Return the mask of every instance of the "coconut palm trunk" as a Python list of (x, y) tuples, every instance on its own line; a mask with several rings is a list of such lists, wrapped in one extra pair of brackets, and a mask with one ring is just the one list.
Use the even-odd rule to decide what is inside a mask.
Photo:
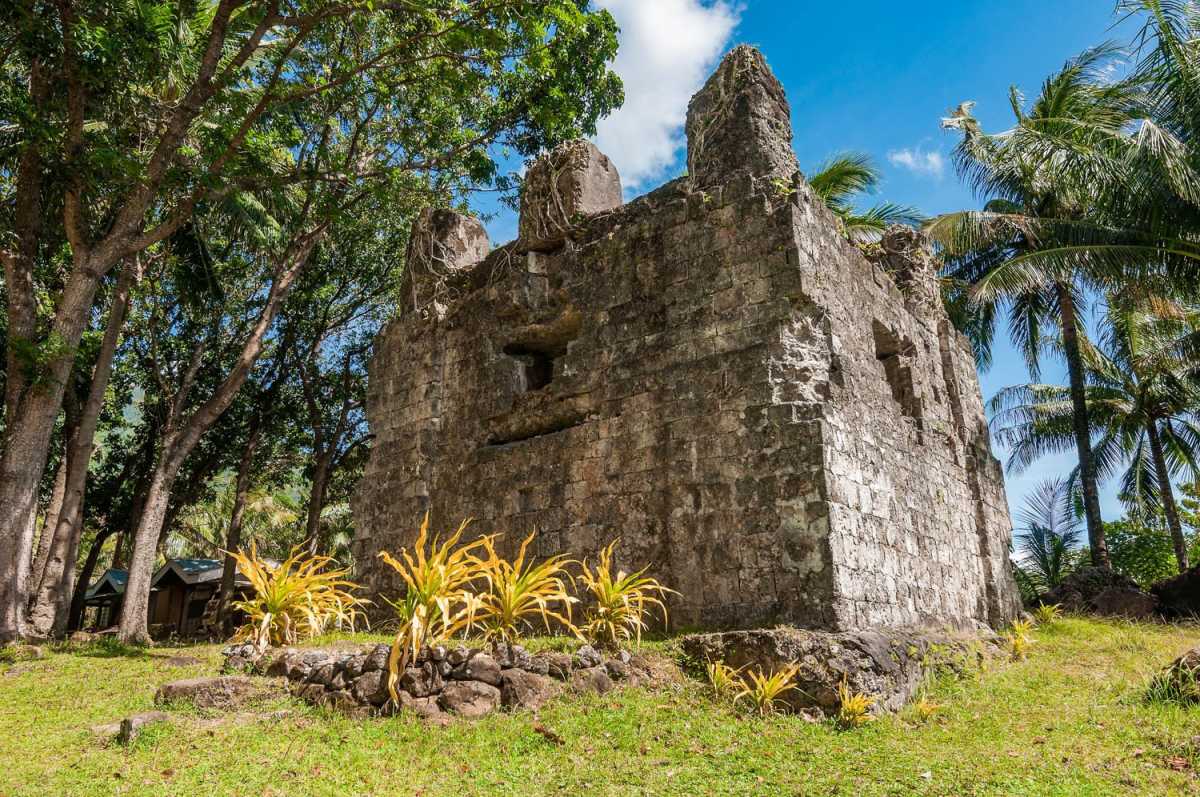
[(1183, 532), (1170, 475), (1168, 468), (1160, 434), (1157, 427), (1157, 420), (1153, 420), (1146, 425), (1148, 439), (1157, 476), (1161, 503), (1171, 536), (1178, 567), (1181, 573), (1190, 568), (1187, 542)]
[(1097, 470), (1091, 444), (1091, 427), (1086, 398), (1084, 369), (1078, 334), (1078, 320), (1073, 296), (1070, 287), (1060, 282), (1054, 286), (1059, 305), (1064, 353), (1068, 368), (1071, 401), (1073, 408), (1073, 426), (1079, 463), (1079, 469), (1091, 558), (1094, 566), (1109, 569), (1111, 565), (1100, 509)]

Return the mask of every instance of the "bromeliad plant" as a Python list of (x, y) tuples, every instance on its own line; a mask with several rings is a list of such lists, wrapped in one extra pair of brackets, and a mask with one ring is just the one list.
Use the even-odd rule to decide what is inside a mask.
[[(873, 717), (871, 710), (876, 701), (876, 697), (860, 692), (854, 692), (849, 685), (847, 679), (844, 675), (837, 691), (839, 705), (837, 717), (838, 724), (843, 728), (850, 729), (861, 727), (871, 721)], [(918, 707), (918, 713), (922, 710)]]
[(399, 573), (406, 586), (405, 595), (398, 601), (388, 601), (397, 614), (400, 625), (389, 656), (389, 690), (394, 701), (398, 701), (397, 685), (400, 675), (423, 646), (471, 629), (475, 623), (480, 609), (480, 600), (471, 587), (483, 574), (483, 562), (474, 553), (485, 545), (487, 537), (459, 547), (459, 542), (471, 521), (465, 520), (455, 532), (443, 541), (436, 536), (429, 542), (430, 517), (427, 512), (411, 552), (405, 548), (397, 560), (384, 550), (379, 553), (380, 558)]
[(736, 697), (744, 684), (739, 675), (741, 668), (734, 668), (722, 661), (708, 661), (705, 666), (705, 671), (710, 685), (716, 697)]
[(1034, 624), (1031, 620), (1017, 619), (1012, 622), (1007, 630), (1002, 636), (1009, 648), (1012, 658), (1017, 661), (1025, 660), (1034, 642), (1032, 635)]
[(800, 668), (795, 665), (788, 665), (768, 675), (760, 669), (746, 672), (742, 679), (742, 689), (734, 698), (735, 703), (744, 699), (749, 700), (760, 716), (764, 717), (777, 711), (783, 694), (796, 689), (796, 677)]
[(1062, 618), (1063, 614), (1062, 609), (1060, 604), (1050, 604), (1040, 603), (1037, 608), (1033, 610), (1033, 615), (1038, 625), (1043, 626), (1050, 626)]
[(623, 571), (613, 572), (613, 552), (619, 540), (615, 540), (601, 551), (597, 565), (592, 569), (584, 560), (579, 577), (592, 601), (586, 621), (580, 628), (582, 635), (600, 647), (617, 647), (621, 642), (633, 640), (640, 645), (642, 631), (647, 627), (646, 617), (647, 611), (656, 606), (661, 610), (663, 621), (667, 621), (667, 610), (663, 598), (670, 593), (678, 594), (651, 577), (645, 576), (646, 568), (628, 574)]
[(477, 620), (487, 640), (512, 643), (519, 637), (521, 631), (530, 627), (534, 618), (540, 617), (549, 633), (552, 618), (573, 634), (579, 634), (571, 620), (571, 606), (579, 600), (567, 593), (567, 583), (571, 579), (566, 569), (572, 562), (564, 556), (555, 556), (537, 564), (525, 561), (528, 548), (534, 537), (531, 533), (522, 543), (515, 559), (510, 562), (497, 554), (494, 546), (495, 538), (490, 536), (480, 540), (484, 556), (475, 558), (479, 573), (486, 582), (488, 588), (478, 595)]
[(259, 557), (253, 542), (249, 552), (241, 551), (230, 554), (251, 584), (253, 595), (232, 605), (247, 615), (247, 622), (235, 633), (234, 641), (249, 641), (261, 649), (271, 645), (289, 645), (322, 633), (334, 626), (353, 629), (357, 621), (364, 618), (361, 608), (370, 602), (351, 594), (358, 586), (345, 578), (350, 571), (333, 567), (334, 560), (326, 556), (310, 556), (294, 548), (287, 560), (276, 566)]

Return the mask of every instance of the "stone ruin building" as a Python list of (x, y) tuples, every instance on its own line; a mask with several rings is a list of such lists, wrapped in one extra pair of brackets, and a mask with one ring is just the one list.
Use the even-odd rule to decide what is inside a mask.
[(941, 307), (933, 258), (914, 230), (890, 230), (871, 259), (846, 240), (837, 221), (804, 182), (791, 147), (790, 113), (784, 92), (757, 49), (735, 48), (688, 106), (688, 174), (626, 204), (614, 165), (588, 141), (572, 141), (544, 156), (528, 170), (521, 201), (518, 240), (492, 249), (479, 221), (447, 211), (425, 211), (414, 224), (404, 288), (406, 307), (375, 341), (367, 412), (376, 443), (354, 502), (358, 575), (371, 590), (395, 596), (400, 582), (376, 555), (411, 544), (426, 509), (437, 529), (451, 529), (469, 515), (480, 532), (499, 532), (510, 547), (534, 531), (536, 554), (590, 557), (616, 536), (621, 566), (649, 564), (651, 573), (681, 594), (671, 600), (671, 625), (712, 629), (786, 623), (814, 629), (1002, 624), (1019, 609), (1007, 559), (1011, 532), (1000, 466), (992, 455), (973, 357)]

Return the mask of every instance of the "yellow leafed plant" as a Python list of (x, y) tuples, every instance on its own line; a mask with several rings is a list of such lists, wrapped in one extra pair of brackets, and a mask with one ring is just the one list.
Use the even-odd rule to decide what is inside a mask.
[(844, 728), (855, 728), (863, 726), (873, 719), (871, 709), (877, 700), (874, 696), (852, 691), (847, 680), (844, 676), (837, 690), (839, 705), (837, 718), (840, 725)]
[(275, 566), (258, 556), (254, 543), (248, 552), (240, 551), (231, 554), (241, 572), (249, 581), (254, 592), (249, 598), (231, 604), (247, 615), (248, 620), (235, 634), (234, 641), (249, 641), (262, 649), (270, 645), (289, 645), (324, 632), (334, 626), (353, 628), (364, 616), (360, 608), (370, 603), (351, 594), (358, 586), (345, 578), (350, 571), (333, 567), (334, 559), (326, 556), (310, 556), (295, 548), (285, 561)]
[(566, 585), (569, 578), (565, 568), (572, 563), (564, 556), (555, 556), (536, 564), (526, 562), (527, 549), (533, 539), (532, 533), (522, 543), (515, 560), (510, 562), (499, 556), (494, 548), (494, 536), (481, 539), (483, 556), (477, 558), (479, 570), (488, 587), (478, 595), (477, 620), (487, 639), (509, 642), (515, 641), (522, 630), (529, 627), (534, 618), (540, 617), (549, 633), (551, 618), (573, 633), (579, 634), (571, 620), (571, 606), (578, 601), (567, 592)]
[(740, 667), (736, 669), (720, 661), (709, 661), (705, 666), (705, 671), (714, 693), (717, 697), (735, 696), (742, 686), (742, 682), (739, 678)]
[(761, 717), (777, 711), (782, 695), (796, 688), (795, 679), (800, 669), (795, 665), (788, 665), (769, 675), (760, 670), (748, 671), (743, 677), (742, 689), (735, 697), (735, 702), (745, 699), (750, 701)]
[(646, 568), (628, 574), (621, 570), (613, 574), (612, 555), (618, 541), (614, 540), (601, 553), (594, 571), (585, 560), (580, 577), (594, 604), (589, 607), (586, 621), (580, 629), (583, 635), (598, 645), (614, 647), (623, 641), (634, 640), (640, 645), (642, 631), (646, 628), (645, 616), (648, 610), (656, 606), (661, 610), (664, 623), (667, 618), (667, 609), (662, 599), (669, 593), (676, 593), (653, 578), (645, 576)]
[(1034, 617), (1038, 625), (1044, 625), (1049, 626), (1061, 619), (1063, 615), (1061, 606), (1058, 604), (1048, 604), (1041, 603), (1033, 612)]
[(1019, 619), (1013, 621), (1006, 632), (1002, 636), (1008, 644), (1013, 659), (1018, 661), (1027, 658), (1030, 649), (1034, 642), (1032, 635), (1033, 623), (1028, 620)]
[(389, 690), (394, 701), (399, 700), (396, 688), (400, 674), (423, 646), (468, 630), (475, 624), (480, 601), (472, 590), (472, 583), (482, 576), (482, 562), (474, 552), (484, 546), (484, 538), (460, 547), (459, 542), (471, 521), (464, 521), (455, 532), (443, 541), (436, 537), (429, 541), (429, 516), (428, 512), (421, 525), (413, 550), (403, 549), (399, 559), (381, 551), (378, 557), (399, 573), (406, 586), (404, 597), (397, 601), (387, 601), (395, 610), (400, 624), (389, 658)]

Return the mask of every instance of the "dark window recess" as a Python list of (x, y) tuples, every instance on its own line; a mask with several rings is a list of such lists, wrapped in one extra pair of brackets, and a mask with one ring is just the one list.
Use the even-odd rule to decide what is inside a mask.
[(912, 372), (908, 364), (912, 349), (912, 344), (906, 342), (879, 322), (875, 320), (873, 328), (876, 357), (882, 363), (891, 394), (905, 416), (920, 420), (922, 416), (920, 402), (916, 394)]
[(562, 353), (538, 350), (518, 344), (510, 344), (504, 348), (504, 353), (520, 362), (522, 366), (524, 389), (527, 392), (537, 391), (548, 386), (553, 381), (556, 358)]

